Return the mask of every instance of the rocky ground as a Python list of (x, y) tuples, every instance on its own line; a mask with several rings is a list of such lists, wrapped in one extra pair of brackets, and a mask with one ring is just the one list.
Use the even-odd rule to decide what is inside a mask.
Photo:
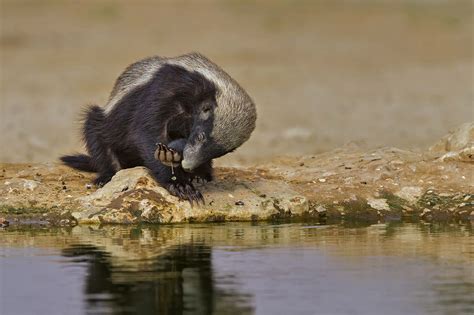
[(373, 221), (422, 219), (427, 220), (474, 220), (474, 123), (467, 123), (445, 137), (425, 152), (406, 151), (394, 148), (383, 148), (367, 151), (354, 146), (349, 146), (318, 155), (277, 159), (262, 165), (243, 168), (217, 168), (215, 182), (198, 185), (206, 200), (206, 205), (193, 206), (170, 195), (156, 183), (145, 168), (140, 167), (119, 171), (111, 182), (99, 189), (91, 185), (93, 174), (79, 172), (57, 164), (0, 164), (0, 212), (2, 217), (11, 224), (32, 223), (62, 225), (72, 225), (84, 223), (158, 223), (298, 219), (326, 221), (335, 220), (369, 220)]

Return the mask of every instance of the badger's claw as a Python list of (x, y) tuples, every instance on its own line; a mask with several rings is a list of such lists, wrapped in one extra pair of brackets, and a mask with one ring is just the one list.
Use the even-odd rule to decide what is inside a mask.
[(181, 161), (182, 157), (180, 153), (164, 144), (160, 143), (159, 143), (154, 155), (156, 160), (158, 160), (163, 164), (170, 167), (172, 166), (175, 167), (179, 166)]
[(208, 178), (204, 178), (199, 176), (193, 176), (195, 177), (191, 180), (195, 181), (195, 182), (200, 184), (201, 183), (206, 183), (210, 180)]
[(114, 174), (110, 173), (107, 173), (103, 174), (99, 174), (99, 176), (94, 179), (93, 183), (100, 188), (101, 188), (110, 181)]
[(168, 191), (173, 195), (183, 200), (188, 200), (193, 206), (194, 202), (199, 205), (200, 201), (203, 205), (205, 204), (204, 199), (204, 198), (200, 192), (190, 183), (182, 184), (184, 183), (171, 183), (168, 187)]

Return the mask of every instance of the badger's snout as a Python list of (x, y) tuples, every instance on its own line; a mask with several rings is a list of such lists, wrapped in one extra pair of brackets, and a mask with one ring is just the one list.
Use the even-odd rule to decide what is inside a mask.
[(203, 163), (195, 159), (186, 159), (186, 158), (182, 160), (181, 165), (184, 171), (191, 172), (194, 170), (202, 164)]
[(192, 171), (201, 165), (204, 161), (202, 157), (202, 153), (203, 145), (200, 143), (197, 143), (193, 144), (187, 144), (184, 149), (183, 154), (183, 159), (181, 163), (182, 168), (186, 171), (190, 172)]

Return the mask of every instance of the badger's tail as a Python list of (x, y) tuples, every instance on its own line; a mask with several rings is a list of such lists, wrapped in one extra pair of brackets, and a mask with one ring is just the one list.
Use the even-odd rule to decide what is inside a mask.
[(82, 171), (91, 172), (97, 172), (92, 163), (92, 160), (90, 156), (83, 154), (78, 154), (76, 155), (67, 155), (60, 157), (60, 159), (64, 164), (68, 166)]

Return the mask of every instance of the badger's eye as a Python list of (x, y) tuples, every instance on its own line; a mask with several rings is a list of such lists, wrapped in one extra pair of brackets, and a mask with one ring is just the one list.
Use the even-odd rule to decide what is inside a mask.
[(204, 141), (205, 137), (204, 133), (199, 133), (197, 137), (197, 140), (200, 142)]
[(203, 107), (202, 111), (205, 113), (207, 113), (211, 111), (211, 106), (209, 105), (207, 105)]

